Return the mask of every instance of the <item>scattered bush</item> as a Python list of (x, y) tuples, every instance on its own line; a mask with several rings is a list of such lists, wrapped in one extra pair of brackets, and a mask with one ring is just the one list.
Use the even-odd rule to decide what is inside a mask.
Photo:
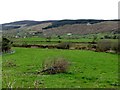
[(106, 35), (105, 34), (104, 39), (119, 39), (119, 35)]
[(103, 51), (101, 52), (110, 51), (108, 50), (112, 51), (110, 50), (117, 52), (115, 53), (119, 53), (120, 52), (120, 48), (119, 45), (120, 47), (120, 42), (115, 41), (117, 42), (109, 40), (102, 40), (98, 42), (97, 45), (97, 51)]
[(23, 42), (21, 46), (23, 47), (27, 47), (28, 46), (27, 42)]
[(57, 45), (58, 50), (59, 49), (69, 49), (71, 45), (71, 43), (69, 42), (64, 42)]
[(89, 50), (93, 50), (97, 48), (98, 47), (94, 44), (88, 44), (88, 46), (87, 46)]
[(60, 39), (62, 39), (60, 35), (56, 36)]
[(69, 62), (64, 58), (55, 58), (55, 59), (45, 62), (44, 61), (42, 65), (43, 69), (41, 72), (42, 73), (50, 74), (63, 73), (67, 71), (68, 70)]
[(95, 43), (97, 39), (97, 36), (95, 35), (93, 35), (93, 39), (92, 43)]
[(112, 50), (116, 51), (116, 53), (120, 53), (120, 49), (119, 45), (120, 47), (120, 42), (119, 41), (117, 42), (112, 43), (112, 47), (111, 45)]
[(97, 51), (102, 51), (103, 52), (111, 49), (111, 41), (109, 40), (100, 40), (102, 41), (98, 41), (97, 46)]
[(104, 38), (107, 39), (111, 39), (113, 38), (109, 35), (105, 35)]
[(52, 38), (49, 36), (46, 37), (46, 42), (50, 42)]

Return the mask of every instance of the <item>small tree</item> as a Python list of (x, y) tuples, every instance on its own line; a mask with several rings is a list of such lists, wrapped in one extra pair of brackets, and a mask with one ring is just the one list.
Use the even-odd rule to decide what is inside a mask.
[(11, 46), (12, 42), (8, 39), (3, 37), (2, 40), (2, 52), (7, 52), (11, 50)]
[(56, 36), (60, 39), (62, 39), (60, 35)]

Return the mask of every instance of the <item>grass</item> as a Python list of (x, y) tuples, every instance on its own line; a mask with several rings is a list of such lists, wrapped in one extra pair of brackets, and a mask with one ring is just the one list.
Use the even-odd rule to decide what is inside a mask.
[[(3, 73), (3, 88), (10, 87), (15, 87), (13, 88), (21, 87), (26, 88), (30, 87), (32, 88), (36, 87), (43, 88), (115, 88), (117, 87), (118, 79), (118, 55), (114, 54), (99, 52), (88, 51), (82, 50), (68, 50), (48, 49), (44, 49), (22, 48), (13, 48), (16, 52), (13, 54), (4, 54), (3, 56), (2, 63)], [(63, 57), (67, 59), (71, 62), (71, 65), (69, 71), (66, 73), (57, 74), (53, 75), (39, 75), (35, 73), (40, 70), (41, 70), (42, 66), (41, 64), (43, 60), (47, 60), (50, 58), (54, 58), (57, 57)], [(11, 66), (7, 63), (9, 62), (13, 64)]]
[(16, 41), (18, 42), (14, 42), (14, 44), (23, 45), (23, 44), (32, 45), (56, 45), (60, 43), (56, 42), (45, 42), (33, 41), (24, 41), (20, 42), (22, 41)]
[(49, 41), (51, 42), (47, 42), (45, 38), (33, 37), (29, 38), (25, 38), (13, 39), (14, 44), (20, 44), (18, 45), (25, 44), (30, 44), (35, 45), (33, 44), (38, 45), (55, 45), (59, 44), (59, 41), (64, 42), (92, 42), (92, 39), (83, 38), (77, 39), (63, 39), (53, 38)]
[(0, 55), (0, 89), (2, 89), (2, 57)]

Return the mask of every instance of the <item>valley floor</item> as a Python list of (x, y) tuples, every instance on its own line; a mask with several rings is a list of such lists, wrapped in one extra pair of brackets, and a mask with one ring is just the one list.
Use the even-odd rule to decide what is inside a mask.
[[(12, 54), (4, 54), (2, 57), (2, 70), (3, 68), (2, 75), (3, 73), (2, 82), (2, 87), (5, 88), (11, 87), (14, 88), (39, 88), (117, 88), (118, 84), (118, 56), (117, 54), (113, 54), (101, 52), (97, 52), (82, 50), (73, 50), (49, 49), (29, 48), (20, 48), (16, 47), (18, 48), (11, 48), (16, 52)], [(67, 59), (71, 64), (69, 69), (67, 73), (56, 74), (52, 75), (44, 75), (36, 74), (36, 72), (41, 71), (42, 66), (42, 62), (45, 60), (48, 60), (54, 58), (60, 58), (58, 57), (63, 57)]]

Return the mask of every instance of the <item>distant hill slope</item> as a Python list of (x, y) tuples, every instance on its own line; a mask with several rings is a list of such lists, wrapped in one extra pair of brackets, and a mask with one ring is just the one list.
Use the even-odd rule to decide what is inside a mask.
[(42, 32), (43, 30), (43, 28), (47, 27), (53, 24), (50, 22), (46, 23), (48, 22), (44, 23), (42, 23), (40, 24), (34, 25), (24, 28), (25, 30), (32, 31), (37, 31)]
[(43, 33), (43, 34), (50, 35), (56, 34), (59, 35), (70, 33), (75, 34), (88, 34), (92, 33), (107, 32), (117, 32), (118, 30), (118, 21), (120, 21), (120, 20), (102, 20), (86, 19), (81, 19), (77, 20), (57, 20), (41, 21), (31, 21), (27, 20), (14, 22), (10, 23), (3, 24), (3, 31), (6, 31), (7, 29), (7, 33), (14, 32), (18, 33), (15, 31), (19, 30), (19, 32), (28, 31), (26, 32), (33, 31), (39, 31)]
[(35, 21), (26, 20), (22, 21), (18, 21), (9, 23), (2, 24), (2, 29), (4, 30), (8, 30), (21, 28), (25, 27), (32, 26), (45, 23), (53, 22), (55, 21), (50, 20), (52, 21)]
[(105, 21), (101, 22), (92, 24), (79, 24), (65, 25), (57, 27), (52, 28), (44, 29), (44, 33), (49, 35), (56, 34), (60, 34), (58, 35), (70, 33), (75, 34), (88, 34), (93, 33), (108, 32), (114, 32), (118, 31), (118, 21)]
[(37, 21), (27, 20), (19, 21), (8, 23), (2, 24), (2, 26), (3, 30), (7, 30), (16, 29), (24, 27), (32, 26), (40, 24), (48, 23), (52, 23), (52, 24), (46, 27), (43, 28), (45, 29), (52, 28), (62, 26), (68, 24), (66, 25), (70, 24), (68, 25), (77, 24), (81, 24), (92, 23), (90, 24), (98, 23), (106, 20), (101, 20), (87, 19), (81, 19), (79, 20), (55, 20), (41, 21)]
[(51, 25), (43, 29), (46, 29), (53, 28), (66, 25), (79, 24), (89, 24), (87, 23), (92, 24), (103, 22), (108, 20), (102, 20), (88, 19), (80, 19), (78, 20), (61, 20), (53, 22), (52, 25)]

